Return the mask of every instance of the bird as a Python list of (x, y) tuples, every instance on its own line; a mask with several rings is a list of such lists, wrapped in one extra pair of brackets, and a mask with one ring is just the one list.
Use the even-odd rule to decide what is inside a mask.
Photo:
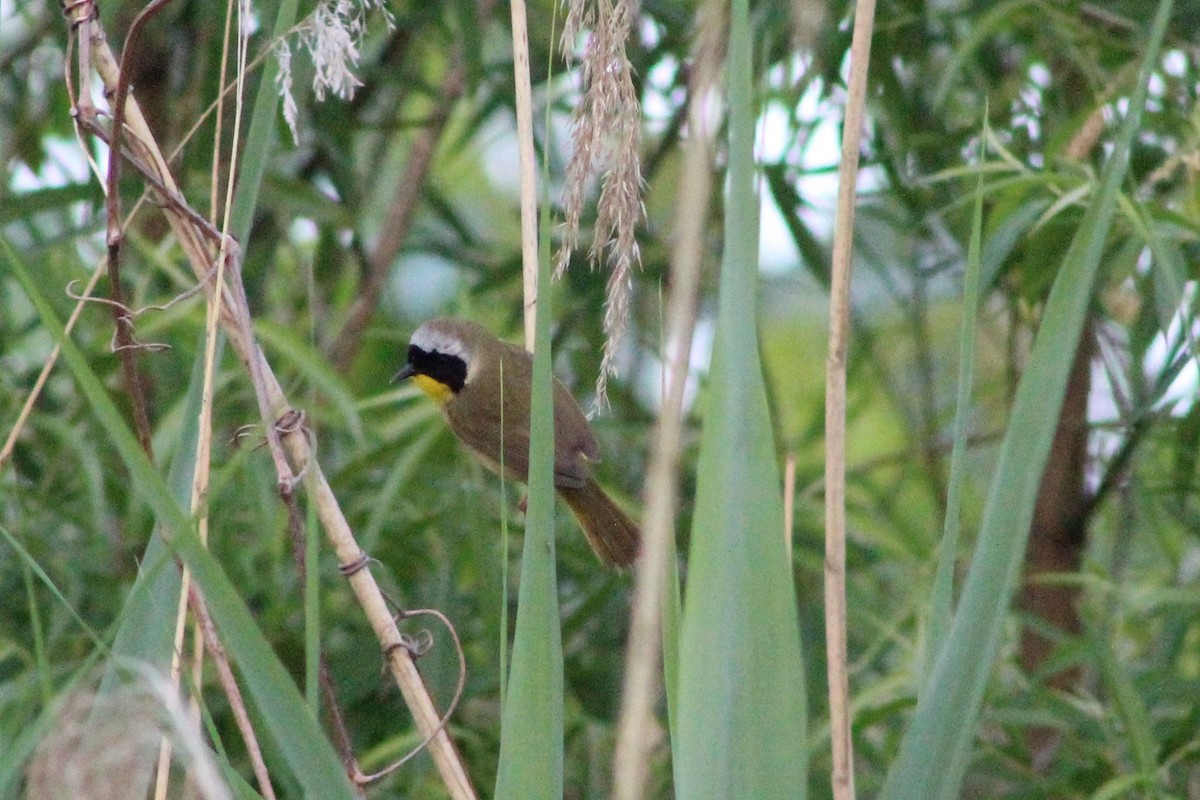
[[(502, 462), (506, 478), (528, 483), (531, 394), (533, 355), (519, 345), (499, 339), (481, 324), (458, 318), (436, 318), (421, 324), (410, 337), (405, 365), (392, 378), (393, 383), (411, 379), (423, 392), (438, 404), (450, 428), (484, 466), (500, 475)], [(553, 382), (554, 438), (554, 484), (557, 492), (571, 509), (596, 556), (607, 566), (618, 569), (628, 568), (638, 556), (641, 538), (639, 526), (614, 502), (593, 477), (589, 465), (600, 460), (600, 449), (583, 410), (557, 377)]]

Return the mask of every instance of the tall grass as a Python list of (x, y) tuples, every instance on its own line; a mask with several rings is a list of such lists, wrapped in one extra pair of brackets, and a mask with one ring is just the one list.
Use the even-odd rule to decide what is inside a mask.
[[(918, 704), (911, 728), (903, 739), (898, 758), (890, 770), (881, 795), (885, 800), (955, 798), (970, 759), (983, 694), (1001, 641), (1002, 627), (1018, 580), (1039, 484), (1055, 430), (1068, 376), (1087, 313), (1123, 181), (1172, 3), (1161, 0), (1145, 44), (1141, 69), (1117, 140), (1078, 230), (1055, 278), (1028, 364), (1020, 380), (960, 602)], [(954, 559), (955, 553), (942, 551), (941, 559)]]
[(219, 563), (201, 546), (193, 525), (173, 495), (167, 483), (147, 459), (136, 438), (75, 343), (64, 336), (62, 324), (36, 284), (29, 270), (5, 240), (0, 239), (0, 253), (36, 308), (43, 328), (51, 333), (62, 347), (62, 356), (95, 415), (132, 477), (135, 494), (152, 512), (174, 554), (191, 569), (199, 586), (203, 589), (211, 613), (222, 634), (230, 656), (240, 667), (246, 686), (268, 732), (297, 782), (315, 796), (334, 798), (354, 796), (339, 761), (288, 674), (268, 644), (257, 623)]

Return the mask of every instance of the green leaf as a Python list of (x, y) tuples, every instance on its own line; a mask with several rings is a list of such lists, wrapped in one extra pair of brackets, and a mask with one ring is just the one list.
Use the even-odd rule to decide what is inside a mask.
[[(140, 563), (142, 567), (135, 582), (135, 589), (123, 611), (122, 623), (114, 640), (113, 651), (118, 660), (130, 659), (150, 663), (164, 672), (170, 667), (176, 614), (181, 582), (179, 569), (163, 564), (171, 556), (162, 536), (150, 536)], [(172, 497), (180, 509), (188, 506), (193, 478), (198, 432), (198, 419), (202, 397), (204, 347), (198, 347), (181, 418), (182, 424), (167, 480)], [(117, 677), (111, 670), (102, 683), (102, 692)]]
[[(118, 692), (128, 679), (128, 664), (133, 663), (148, 663), (164, 675), (169, 671), (174, 645), (174, 633), (181, 588), (181, 574), (171, 559), (171, 552), (161, 535), (151, 535), (148, 539), (134, 587), (124, 607), (100, 688), (100, 694)], [(182, 508), (188, 506), (194, 472), (202, 392), (204, 347), (199, 347), (197, 352), (183, 409), (179, 438), (168, 474), (167, 482), (175, 502)], [(139, 764), (138, 773), (128, 775), (128, 785), (143, 795), (153, 777), (155, 763), (148, 760)]]
[(806, 790), (805, 690), (795, 591), (784, 547), (782, 491), (757, 335), (758, 201), (753, 178), (754, 111), (752, 107), (751, 52), (747, 0), (733, 2), (728, 61), (730, 112), (729, 183), (719, 307), (700, 452), (679, 669), (679, 739), (675, 750), (677, 796), (691, 800), (707, 798), (804, 798)]
[(945, 102), (955, 81), (959, 79), (968, 61), (994, 37), (1003, 31), (1005, 27), (1012, 24), (1011, 19), (1027, 6), (1036, 6), (1036, 0), (1007, 0), (1009, 1), (997, 4), (973, 24), (966, 39), (957, 46), (949, 63), (942, 72), (942, 76), (934, 93), (933, 105), (934, 109), (940, 110)]

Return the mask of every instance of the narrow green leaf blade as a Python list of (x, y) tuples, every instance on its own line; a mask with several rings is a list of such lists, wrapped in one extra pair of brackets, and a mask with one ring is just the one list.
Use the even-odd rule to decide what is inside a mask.
[[(976, 325), (981, 293), (981, 249), (983, 216), (984, 179), (981, 170), (978, 175), (963, 292), (963, 322), (960, 337), (958, 380), (949, 484), (947, 492), (947, 505), (930, 605), (924, 674), (928, 676), (945, 640), (952, 616), (954, 579), (961, 524), (961, 488), (966, 469), (967, 422), (970, 413), (974, 368)], [(986, 159), (985, 149), (979, 156), (981, 166)], [(985, 111), (983, 143), (987, 140)]]
[[(496, 800), (560, 800), (563, 795), (563, 660), (555, 558), (553, 461), (554, 444), (549, 291), (541, 290), (538, 295), (531, 401), (529, 496), (511, 669), (502, 717), (500, 756), (495, 794)], [(539, 253), (538, 287), (551, 286), (549, 252)], [(551, 229), (543, 211), (542, 231)], [(544, 238), (541, 250), (548, 250)]]

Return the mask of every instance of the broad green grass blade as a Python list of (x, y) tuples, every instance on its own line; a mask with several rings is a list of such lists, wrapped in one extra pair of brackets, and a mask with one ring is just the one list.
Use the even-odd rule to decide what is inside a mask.
[(1128, 168), (1131, 143), (1136, 132), (1171, 5), (1170, 0), (1161, 0), (1146, 47), (1144, 60), (1119, 137), (1104, 170), (1101, 186), (1081, 223), (1052, 288), (1029, 363), (1016, 393), (1010, 424), (1001, 447), (995, 478), (986, 503), (979, 538), (958, 609), (912, 723), (901, 744), (899, 756), (889, 773), (881, 795), (884, 800), (956, 798), (970, 754), (985, 687), (998, 650), (1007, 609), (1018, 579), (1038, 486), (1052, 440), (1075, 348), (1085, 321), (1108, 230), (1116, 209), (1117, 195)]
[(62, 347), (62, 358), (127, 468), (135, 491), (153, 512), (160, 526), (171, 535), (169, 544), (193, 572), (206, 597), (210, 611), (231, 657), (239, 666), (245, 686), (271, 736), (301, 786), (314, 798), (353, 798), (353, 793), (339, 760), (314, 721), (293, 681), (268, 645), (257, 624), (217, 561), (201, 546), (193, 524), (172, 495), (167, 484), (145, 456), (117, 408), (73, 341), (64, 336), (63, 325), (6, 239), (0, 237), (0, 252), (35, 306), (43, 326)]
[[(123, 620), (113, 644), (113, 654), (117, 662), (128, 659), (149, 663), (164, 673), (169, 669), (172, 651), (176, 611), (181, 583), (179, 570), (167, 562), (170, 558), (169, 549), (161, 536), (150, 536), (142, 557), (136, 584), (146, 584), (132, 593), (123, 611)], [(168, 473), (167, 482), (174, 502), (182, 509), (188, 507), (194, 470), (203, 375), (203, 347), (198, 347), (183, 408), (179, 437)], [(117, 665), (111, 663), (102, 684), (102, 691), (115, 687), (114, 682), (122, 680), (114, 669)]]
[[(171, 553), (162, 536), (152, 534), (147, 542), (133, 590), (125, 606), (100, 686), (101, 694), (118, 691), (128, 678), (129, 663), (151, 664), (161, 674), (168, 674), (174, 646), (174, 631), (181, 587), (181, 574), (171, 559)], [(188, 507), (194, 471), (203, 376), (203, 347), (199, 347), (197, 353), (183, 407), (182, 423), (167, 479), (171, 495), (180, 508)], [(155, 763), (149, 759), (137, 764), (137, 771), (127, 776), (131, 792), (144, 794), (153, 778)]]
[(676, 749), (677, 796), (684, 800), (743, 798), (792, 800), (806, 796), (805, 690), (795, 591), (780, 532), (783, 528), (782, 491), (757, 337), (758, 235), (758, 200), (753, 183), (754, 116), (748, 0), (735, 0), (732, 5), (729, 51), (730, 146), (724, 258), (720, 278), (720, 300), (701, 446), (679, 668), (679, 737)]
[[(21, 572), (29, 609), (30, 625), (33, 635), (34, 662), (36, 667), (43, 708), (49, 706), (53, 698), (53, 691), (50, 665), (47, 657), (44, 626), (35, 584), (33, 577), (33, 570), (28, 560), (23, 559)], [(11, 539), (8, 533), (0, 525), (0, 533)]]
[[(499, 800), (560, 800), (563, 795), (563, 662), (555, 560), (553, 460), (554, 448), (549, 290), (551, 283), (549, 252), (539, 254), (534, 364), (532, 380), (529, 484), (529, 495), (511, 668), (502, 716), (501, 743), (495, 797)], [(544, 210), (542, 232), (550, 228)], [(545, 236), (541, 250), (547, 251)]]
[[(952, 619), (954, 578), (961, 525), (961, 487), (966, 468), (967, 421), (971, 407), (977, 318), (981, 292), (981, 250), (984, 188), (983, 172), (978, 175), (965, 275), (963, 298), (963, 321), (960, 342), (958, 380), (949, 483), (947, 493), (947, 505), (929, 613), (924, 675), (932, 675), (932, 666), (944, 643)], [(979, 154), (981, 165), (986, 159), (986, 149)], [(984, 120), (985, 135), (980, 140), (986, 142), (986, 110)]]

